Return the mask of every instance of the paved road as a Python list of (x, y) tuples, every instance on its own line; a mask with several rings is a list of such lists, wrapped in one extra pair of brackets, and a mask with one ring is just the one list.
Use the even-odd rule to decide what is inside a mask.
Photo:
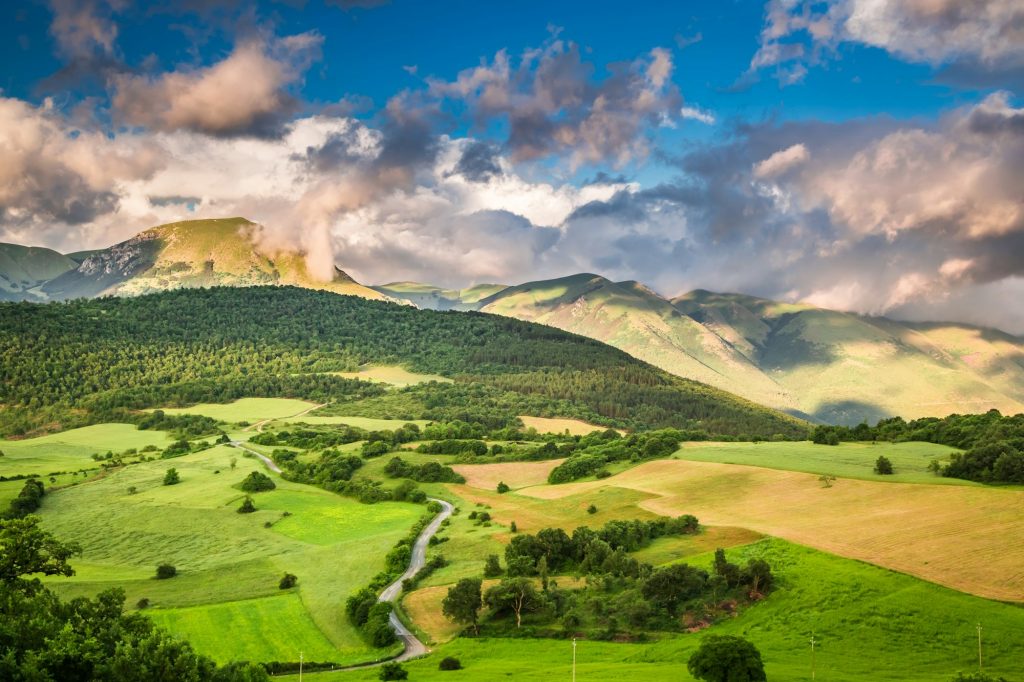
[(248, 447), (239, 441), (232, 441), (228, 444), (249, 453), (260, 459), (269, 470), (280, 475), (283, 471), (274, 463), (272, 459), (261, 453)]
[[(413, 546), (409, 565), (405, 572), (391, 584), (383, 590), (379, 597), (379, 601), (386, 602), (393, 602), (401, 592), (403, 580), (413, 577), (425, 564), (426, 550), (430, 540), (436, 533), (444, 520), (451, 516), (453, 509), (451, 504), (442, 500), (431, 498), (431, 501), (438, 502), (442, 507), (441, 511), (420, 534)], [(398, 638), (403, 641), (404, 651), (395, 660), (402, 661), (417, 657), (427, 653), (426, 646), (411, 632), (407, 629), (394, 612), (392, 612), (389, 621)]]

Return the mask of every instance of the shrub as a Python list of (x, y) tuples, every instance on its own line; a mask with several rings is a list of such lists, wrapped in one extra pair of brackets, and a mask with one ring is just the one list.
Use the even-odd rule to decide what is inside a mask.
[(171, 468), (166, 471), (165, 476), (163, 480), (163, 485), (167, 486), (176, 484), (180, 483), (180, 477), (178, 473), (175, 468)]
[(276, 485), (272, 479), (267, 475), (257, 471), (253, 471), (241, 482), (241, 489), (246, 492), (254, 493), (257, 492), (270, 491), (275, 489)]
[(439, 670), (446, 671), (459, 670), (463, 668), (459, 659), (452, 657), (444, 657), (439, 664)]
[(247, 495), (244, 500), (241, 506), (237, 509), (237, 513), (244, 514), (256, 512), (256, 508), (253, 501), (251, 497)]
[(509, 532), (514, 534), (518, 532), (517, 525), (515, 521), (514, 520), (510, 522)]
[(289, 589), (293, 587), (297, 584), (297, 576), (286, 572), (279, 582), (279, 589)]
[(502, 481), (498, 483), (496, 489), (497, 493), (502, 494), (509, 492), (510, 487)]
[(141, 610), (147, 608), (150, 604), (150, 600), (147, 598), (142, 598), (138, 600), (136, 605), (137, 609)]
[(596, 514), (598, 510), (596, 506), (594, 504), (590, 504), (587, 509), (588, 514)]
[(499, 576), (503, 573), (500, 563), (499, 558), (496, 554), (490, 554), (486, 560), (484, 570), (484, 577), (491, 578)]
[(764, 682), (766, 678), (760, 653), (753, 644), (739, 637), (724, 635), (709, 635), (703, 639), (698, 649), (690, 658), (687, 665), (689, 672), (694, 678), (708, 682)]
[(175, 566), (168, 564), (160, 564), (156, 570), (156, 575), (157, 579), (169, 579), (174, 577), (178, 574)]
[(384, 681), (395, 680), (404, 680), (408, 679), (408, 673), (399, 663), (393, 662), (385, 663), (381, 668), (379, 675), (379, 679)]
[(881, 475), (892, 475), (894, 472), (892, 463), (886, 456), (879, 456), (874, 467), (874, 473)]

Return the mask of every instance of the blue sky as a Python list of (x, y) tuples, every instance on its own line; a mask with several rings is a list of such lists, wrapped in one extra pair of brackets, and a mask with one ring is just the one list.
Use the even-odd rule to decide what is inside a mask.
[(1024, 79), (1024, 8), (1013, 0), (871, 0), (691, 2), (435, 2), (347, 0), (293, 2), (52, 0), (16, 3), (0, 30), (0, 141), (9, 151), (7, 174), (0, 172), (0, 239), (68, 250), (108, 245), (157, 222), (230, 213), (246, 215), (266, 226), (268, 248), (298, 247), (310, 254), (310, 267), (325, 272), (331, 259), (367, 282), (421, 278), (453, 286), (495, 280), (510, 282), (596, 270), (616, 279), (639, 279), (670, 295), (691, 288), (729, 289), (859, 311), (917, 318), (951, 317), (1024, 330), (1021, 306), (992, 305), (1024, 295), (1023, 115), (1019, 97)]

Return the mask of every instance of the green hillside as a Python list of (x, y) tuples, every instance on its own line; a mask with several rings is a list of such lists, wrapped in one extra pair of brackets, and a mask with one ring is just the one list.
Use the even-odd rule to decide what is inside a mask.
[(71, 266), (66, 272), (53, 274), (39, 289), (42, 298), (59, 300), (104, 295), (131, 296), (178, 288), (221, 286), (289, 285), (321, 289), (368, 298), (382, 298), (380, 294), (355, 282), (344, 272), (336, 268), (333, 281), (321, 282), (309, 273), (302, 253), (292, 250), (280, 251), (260, 244), (260, 226), (243, 218), (229, 218), (178, 222), (151, 228), (126, 241), (102, 250), (75, 254), (81, 261), (77, 264), (68, 257)]
[[(517, 423), (519, 414), (574, 417), (598, 424), (631, 429), (674, 427), (718, 435), (807, 436), (806, 424), (711, 387), (668, 374), (604, 344), (547, 327), (490, 315), (419, 310), (413, 307), (291, 287), (184, 289), (140, 297), (80, 299), (62, 306), (0, 304), (0, 373), (9, 379), (0, 388), (0, 429), (12, 433), (125, 418), (124, 410), (225, 401), (247, 396), (290, 397), (358, 406), (354, 416), (478, 420), (497, 428)], [(368, 365), (403, 365), (412, 370), (452, 378), (454, 383), (425, 383), (388, 395), (380, 385), (337, 375)]]
[(77, 263), (72, 259), (50, 249), (38, 247), (27, 247), (14, 244), (0, 243), (0, 300), (19, 300), (25, 298), (31, 299), (36, 297), (32, 290), (46, 281), (57, 277), (77, 267)]

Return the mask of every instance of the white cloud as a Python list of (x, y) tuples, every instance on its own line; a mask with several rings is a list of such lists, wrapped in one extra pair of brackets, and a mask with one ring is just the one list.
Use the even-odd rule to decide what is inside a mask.
[(714, 125), (716, 122), (716, 118), (713, 113), (698, 107), (685, 106), (680, 109), (680, 116), (685, 119), (691, 119), (709, 125)]
[(806, 162), (810, 157), (807, 147), (803, 144), (799, 143), (774, 153), (770, 156), (754, 165), (754, 176), (760, 179), (769, 179), (780, 175)]

